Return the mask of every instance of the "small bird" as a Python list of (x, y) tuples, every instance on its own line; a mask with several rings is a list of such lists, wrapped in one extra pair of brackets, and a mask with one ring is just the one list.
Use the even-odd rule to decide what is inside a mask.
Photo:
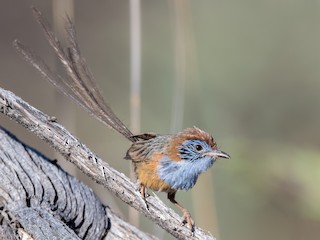
[(146, 189), (151, 189), (157, 191), (167, 192), (169, 200), (177, 206), (183, 212), (182, 223), (187, 225), (193, 232), (194, 223), (188, 210), (178, 203), (175, 199), (176, 190), (190, 190), (195, 184), (199, 175), (213, 165), (217, 158), (231, 158), (228, 154), (218, 149), (216, 143), (211, 135), (196, 127), (188, 128), (176, 134), (168, 135), (150, 134), (150, 133), (132, 136), (135, 140), (128, 150), (125, 158), (133, 161), (134, 170), (140, 185), (140, 192), (145, 199)]
[(34, 8), (34, 15), (42, 27), (49, 42), (57, 54), (69, 77), (66, 80), (53, 73), (45, 63), (19, 42), (15, 41), (15, 46), (34, 67), (47, 79), (63, 93), (74, 100), (90, 113), (97, 119), (112, 129), (121, 134), (133, 143), (126, 153), (125, 159), (133, 161), (134, 171), (140, 187), (140, 193), (145, 200), (147, 188), (157, 191), (166, 192), (169, 200), (183, 212), (182, 223), (187, 225), (194, 232), (194, 222), (188, 210), (178, 203), (175, 199), (175, 195), (178, 190), (189, 190), (194, 186), (200, 174), (210, 168), (218, 158), (231, 158), (228, 154), (218, 149), (216, 142), (210, 134), (196, 127), (186, 129), (181, 132), (170, 135), (163, 135), (152, 133), (147, 133), (135, 135), (128, 129), (105, 102), (100, 91), (95, 82), (93, 77), (80, 53), (73, 25), (70, 19), (67, 19), (66, 28), (69, 44), (69, 46), (64, 50), (61, 45), (38, 10)]

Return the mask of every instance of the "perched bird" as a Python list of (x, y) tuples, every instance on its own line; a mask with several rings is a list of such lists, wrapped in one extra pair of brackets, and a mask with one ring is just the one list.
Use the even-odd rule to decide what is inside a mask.
[(188, 128), (181, 132), (171, 135), (147, 134), (136, 135), (132, 136), (135, 140), (128, 150), (125, 158), (133, 161), (134, 167), (134, 171), (140, 184), (140, 192), (145, 199), (145, 192), (148, 188), (153, 190), (167, 192), (169, 200), (177, 206), (183, 213), (182, 223), (186, 223), (193, 230), (194, 223), (188, 210), (181, 206), (175, 199), (176, 190), (188, 190), (194, 186), (200, 174), (212, 166), (216, 159), (220, 157), (225, 158), (231, 157), (225, 152), (218, 150), (217, 145), (212, 136), (206, 132), (196, 127), (193, 128)]
[(109, 127), (119, 133), (133, 143), (128, 150), (125, 157), (133, 162), (134, 169), (140, 188), (140, 192), (145, 200), (147, 188), (168, 193), (168, 199), (178, 207), (182, 212), (183, 216), (182, 220), (183, 224), (187, 224), (190, 229), (194, 230), (194, 223), (188, 210), (178, 203), (175, 199), (175, 195), (178, 190), (190, 190), (195, 184), (199, 175), (213, 165), (217, 158), (231, 158), (228, 154), (218, 149), (215, 141), (211, 135), (204, 131), (196, 127), (186, 129), (176, 134), (168, 135), (163, 135), (151, 133), (147, 133), (135, 135), (126, 127), (105, 102), (83, 58), (81, 57), (72, 22), (68, 18), (66, 28), (68, 35), (69, 46), (64, 50), (55, 36), (49, 28), (38, 10), (33, 9), (37, 21), (41, 24), (48, 40), (60, 59), (69, 77), (65, 80), (55, 74), (35, 55), (20, 43), (14, 42), (17, 48), (34, 67), (38, 70), (54, 85), (62, 92), (76, 101), (96, 118)]

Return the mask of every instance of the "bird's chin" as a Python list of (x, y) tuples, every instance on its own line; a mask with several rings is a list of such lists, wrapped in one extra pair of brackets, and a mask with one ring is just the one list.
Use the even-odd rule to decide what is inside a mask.
[(211, 158), (211, 163), (209, 167), (208, 168), (212, 166), (216, 161), (216, 158)]
[(200, 174), (208, 169), (213, 165), (216, 160), (216, 158), (206, 156), (201, 159), (201, 160), (197, 162), (197, 167), (196, 167), (198, 174)]

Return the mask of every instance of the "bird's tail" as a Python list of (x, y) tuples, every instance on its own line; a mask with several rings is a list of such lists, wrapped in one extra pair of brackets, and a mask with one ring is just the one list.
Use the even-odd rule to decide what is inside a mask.
[(33, 8), (34, 15), (37, 21), (41, 26), (47, 39), (59, 58), (69, 78), (64, 79), (55, 73), (37, 56), (29, 49), (16, 40), (14, 41), (14, 45), (16, 48), (33, 67), (34, 67), (48, 80), (63, 93), (74, 100), (92, 115), (107, 126), (125, 137), (131, 141), (135, 141), (132, 133), (120, 120), (106, 103), (97, 85), (94, 80), (93, 76), (88, 68), (84, 58), (81, 55), (77, 41), (74, 27), (72, 21), (67, 16), (66, 23), (66, 27), (68, 45), (66, 49), (63, 48), (50, 28), (40, 12), (35, 8)]

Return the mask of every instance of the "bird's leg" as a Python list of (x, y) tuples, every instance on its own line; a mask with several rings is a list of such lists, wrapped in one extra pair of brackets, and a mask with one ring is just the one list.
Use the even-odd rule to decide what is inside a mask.
[(176, 191), (170, 191), (172, 192), (168, 192), (168, 199), (177, 207), (182, 211), (183, 215), (182, 219), (182, 223), (183, 225), (187, 224), (187, 226), (192, 230), (190, 231), (194, 232), (194, 222), (188, 210), (178, 203), (175, 199), (175, 197)]
[(147, 191), (147, 188), (137, 179), (135, 183), (135, 190), (140, 192), (140, 193), (144, 199), (145, 199), (150, 196)]
[(149, 196), (146, 190), (146, 187), (142, 184), (140, 182), (140, 193), (145, 203), (146, 208), (149, 212), (149, 207), (147, 201), (146, 202), (146, 197), (147, 197)]
[(144, 185), (142, 184), (140, 184), (140, 194), (142, 195), (143, 199), (146, 199), (146, 195), (145, 195), (146, 193), (146, 189)]

